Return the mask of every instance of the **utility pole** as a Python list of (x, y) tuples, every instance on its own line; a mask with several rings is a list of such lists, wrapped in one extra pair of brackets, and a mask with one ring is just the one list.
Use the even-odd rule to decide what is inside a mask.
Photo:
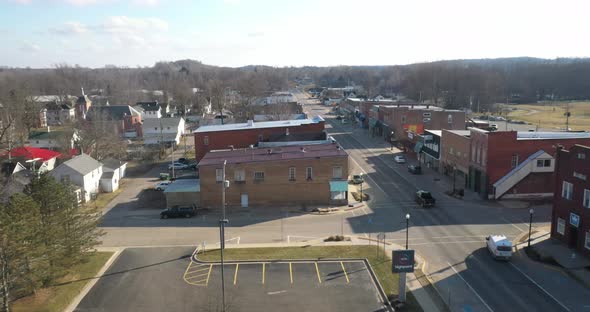
[(569, 107), (569, 101), (566, 105), (566, 113), (565, 111), (564, 115), (566, 118), (566, 124), (565, 131), (568, 132), (569, 132), (569, 118), (571, 115), (571, 113)]
[(222, 293), (222, 311), (224, 312), (226, 311), (225, 296), (225, 292), (224, 269), (224, 259), (225, 237), (224, 239), (225, 233), (224, 234), (225, 224), (229, 223), (226, 218), (225, 207), (225, 190), (229, 185), (229, 181), (225, 181), (225, 174), (227, 161), (224, 160), (222, 172), (222, 217), (219, 221), (220, 229), (220, 241), (221, 263), (221, 271)]

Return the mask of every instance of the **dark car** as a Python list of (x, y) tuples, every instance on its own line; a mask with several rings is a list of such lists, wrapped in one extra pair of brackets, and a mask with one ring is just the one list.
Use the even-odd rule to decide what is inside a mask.
[(424, 208), (431, 207), (435, 206), (435, 200), (432, 196), (430, 192), (422, 190), (420, 190), (416, 192), (415, 196), (415, 200), (417, 204)]
[(186, 158), (180, 158), (176, 161), (179, 163), (185, 164), (189, 164), (189, 160)]
[(184, 217), (188, 218), (192, 217), (196, 215), (196, 207), (194, 206), (188, 206), (184, 207), (174, 206), (175, 207), (165, 209), (160, 213), (160, 217), (163, 219), (179, 217)]
[(421, 166), (417, 165), (409, 165), (408, 167), (408, 171), (413, 174), (420, 174), (422, 173), (421, 168)]

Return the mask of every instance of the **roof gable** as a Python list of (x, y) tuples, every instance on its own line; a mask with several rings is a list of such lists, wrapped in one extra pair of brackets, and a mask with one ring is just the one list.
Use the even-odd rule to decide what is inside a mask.
[(84, 176), (85, 175), (101, 167), (102, 167), (102, 163), (89, 156), (85, 154), (81, 154), (63, 163), (59, 167), (63, 166), (67, 167), (76, 172)]

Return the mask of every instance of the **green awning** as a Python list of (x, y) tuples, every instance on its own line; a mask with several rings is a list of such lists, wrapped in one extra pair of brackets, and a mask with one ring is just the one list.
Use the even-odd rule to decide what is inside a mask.
[(370, 117), (369, 122), (370, 127), (375, 127), (378, 121), (377, 119), (371, 118)]
[(420, 153), (423, 147), (423, 142), (417, 142), (414, 148), (414, 150), (416, 153)]
[(333, 192), (344, 192), (348, 191), (348, 182), (346, 181), (330, 181), (330, 191)]

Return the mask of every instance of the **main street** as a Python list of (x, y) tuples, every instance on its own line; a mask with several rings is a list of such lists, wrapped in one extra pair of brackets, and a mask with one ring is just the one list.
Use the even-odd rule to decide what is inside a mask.
[[(433, 173), (428, 171), (420, 176), (408, 174), (405, 165), (394, 164), (392, 153), (399, 153), (397, 149), (391, 149), (381, 140), (370, 138), (367, 131), (351, 125), (344, 125), (334, 118), (328, 118), (328, 131), (349, 153), (351, 160), (360, 171), (364, 172), (373, 198), (368, 204), (371, 213), (357, 220), (352, 219), (353, 233), (381, 233), (403, 246), (405, 235), (405, 214), (410, 213), (409, 247), (416, 250), (428, 263), (426, 270), (440, 295), (454, 311), (566, 311), (570, 310), (561, 302), (556, 300), (518, 270), (518, 261), (514, 264), (492, 260), (485, 247), (485, 236), (492, 234), (503, 234), (513, 239), (527, 231), (528, 209), (510, 209), (469, 196), (464, 200), (452, 198), (444, 194), (449, 184), (442, 180), (436, 181)], [(413, 202), (413, 195), (419, 188), (431, 191), (437, 200), (437, 206), (432, 209), (418, 209)], [(535, 226), (546, 225), (550, 217), (550, 207), (535, 207)], [(318, 115), (329, 116), (329, 109), (318, 105), (307, 105), (306, 110), (310, 116)]]

